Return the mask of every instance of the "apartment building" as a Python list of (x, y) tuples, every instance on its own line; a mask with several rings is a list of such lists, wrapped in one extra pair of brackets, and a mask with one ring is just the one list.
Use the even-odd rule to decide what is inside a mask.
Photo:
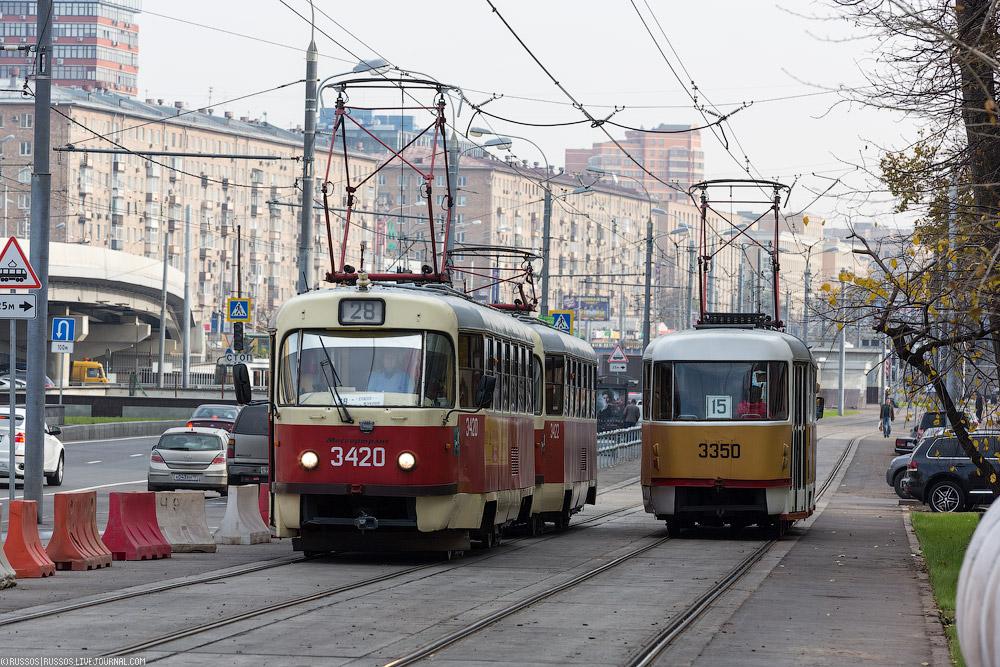
[[(56, 152), (52, 158), (51, 240), (102, 246), (162, 262), (165, 240), (171, 266), (184, 270), (185, 228), (190, 233), (190, 277), (194, 323), (211, 329), (214, 313), (222, 311), (226, 297), (236, 293), (237, 228), (240, 232), (243, 295), (255, 298), (257, 322), (262, 326), (280, 304), (294, 294), (299, 270), (296, 263), (299, 232), (302, 135), (258, 120), (210, 110), (192, 111), (181, 102), (170, 103), (157, 99), (138, 100), (109, 92), (53, 87), (52, 147), (77, 149)], [(8, 233), (28, 236), (30, 223), (30, 182), (33, 147), (33, 104), (15, 93), (1, 93), (0, 98), (0, 135), (7, 135), (0, 144), (0, 176), (6, 195), (4, 225)], [(330, 267), (323, 216), (316, 209), (314, 223), (314, 261), (308, 276), (310, 285), (319, 285)], [(115, 149), (117, 145), (128, 151), (156, 150), (191, 154), (184, 156), (145, 156), (138, 154), (86, 153), (83, 149)], [(377, 161), (371, 156), (351, 155), (351, 168), (357, 178), (371, 172)], [(356, 193), (361, 207), (374, 201), (375, 184)], [(317, 147), (319, 174), (325, 170), (326, 151)], [(333, 174), (343, 171), (342, 155), (334, 155)]]

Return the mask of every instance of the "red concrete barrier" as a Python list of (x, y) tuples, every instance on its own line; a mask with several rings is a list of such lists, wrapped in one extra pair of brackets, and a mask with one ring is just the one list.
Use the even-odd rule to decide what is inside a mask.
[(170, 557), (171, 547), (162, 534), (157, 523), (155, 492), (110, 492), (109, 497), (109, 515), (108, 522), (102, 537), (102, 541), (112, 553), (114, 560), (144, 560)]
[(112, 566), (112, 553), (99, 538), (96, 521), (96, 491), (56, 493), (54, 497), (54, 515), (55, 519), (53, 535), (46, 548), (46, 552), (59, 570), (87, 570)]
[(269, 524), (270, 498), (269, 483), (261, 483), (259, 486), (259, 492), (258, 501), (260, 513), (265, 524)]
[(37, 528), (37, 503), (32, 500), (14, 500), (9, 503), (10, 511), (7, 535), (4, 545), (5, 555), (16, 573), (17, 578), (35, 578), (49, 576), (55, 574), (55, 565), (42, 547)]

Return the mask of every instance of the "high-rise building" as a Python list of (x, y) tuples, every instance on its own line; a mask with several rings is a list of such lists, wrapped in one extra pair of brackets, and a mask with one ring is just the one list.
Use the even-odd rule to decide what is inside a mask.
[[(54, 84), (94, 90), (107, 90), (131, 96), (137, 95), (138, 53), (138, 29), (134, 16), (141, 11), (141, 0), (53, 0), (52, 35), (53, 42), (52, 69)], [(30, 0), (0, 0), (0, 44), (31, 46), (37, 42), (37, 2)], [(35, 52), (2, 51), (0, 55), (0, 80), (23, 79), (34, 71)]]
[[(565, 168), (568, 173), (581, 173), (591, 168), (627, 177), (620, 183), (624, 187), (635, 187), (635, 179), (641, 181), (654, 201), (689, 201), (685, 193), (690, 185), (704, 179), (704, 154), (702, 150), (700, 130), (692, 130), (690, 125), (661, 125), (646, 131), (626, 131), (624, 139), (618, 142), (629, 154), (623, 153), (614, 142), (594, 143), (590, 149), (566, 149), (565, 154)], [(659, 181), (649, 176), (630, 159), (629, 155), (658, 177)]]

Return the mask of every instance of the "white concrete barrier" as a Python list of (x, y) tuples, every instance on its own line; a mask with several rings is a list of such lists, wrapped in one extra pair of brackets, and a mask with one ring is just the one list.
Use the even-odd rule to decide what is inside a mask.
[(271, 537), (270, 530), (261, 517), (258, 502), (258, 485), (253, 485), (229, 486), (226, 512), (219, 529), (215, 532), (214, 539), (217, 544), (256, 544), (269, 542)]
[[(15, 571), (8, 561), (4, 552), (2, 545), (0, 545), (0, 589), (12, 587), (16, 585), (16, 576)], [(2, 522), (3, 506), (0, 506), (0, 522)]]
[(1000, 667), (1000, 590), (1000, 502), (996, 502), (982, 517), (966, 551), (958, 581), (956, 593), (956, 615), (957, 633), (965, 662), (968, 667)]
[(162, 533), (174, 553), (183, 552), (196, 552), (215, 553), (217, 547), (207, 523), (204, 493), (200, 491), (169, 491), (156, 493), (156, 519)]

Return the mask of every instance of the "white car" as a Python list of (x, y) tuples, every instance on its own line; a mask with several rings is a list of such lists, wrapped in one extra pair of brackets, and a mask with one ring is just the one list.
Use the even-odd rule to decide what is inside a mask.
[[(44, 439), (44, 458), (43, 467), (46, 483), (50, 486), (61, 486), (63, 482), (65, 459), (64, 446), (55, 436), (61, 433), (61, 429), (57, 427), (49, 427), (46, 423)], [(15, 415), (15, 478), (24, 478), (24, 459), (25, 437), (24, 426), (25, 412), (23, 408), (15, 408)], [(9, 477), (9, 422), (10, 414), (7, 410), (0, 413), (0, 477)]]

